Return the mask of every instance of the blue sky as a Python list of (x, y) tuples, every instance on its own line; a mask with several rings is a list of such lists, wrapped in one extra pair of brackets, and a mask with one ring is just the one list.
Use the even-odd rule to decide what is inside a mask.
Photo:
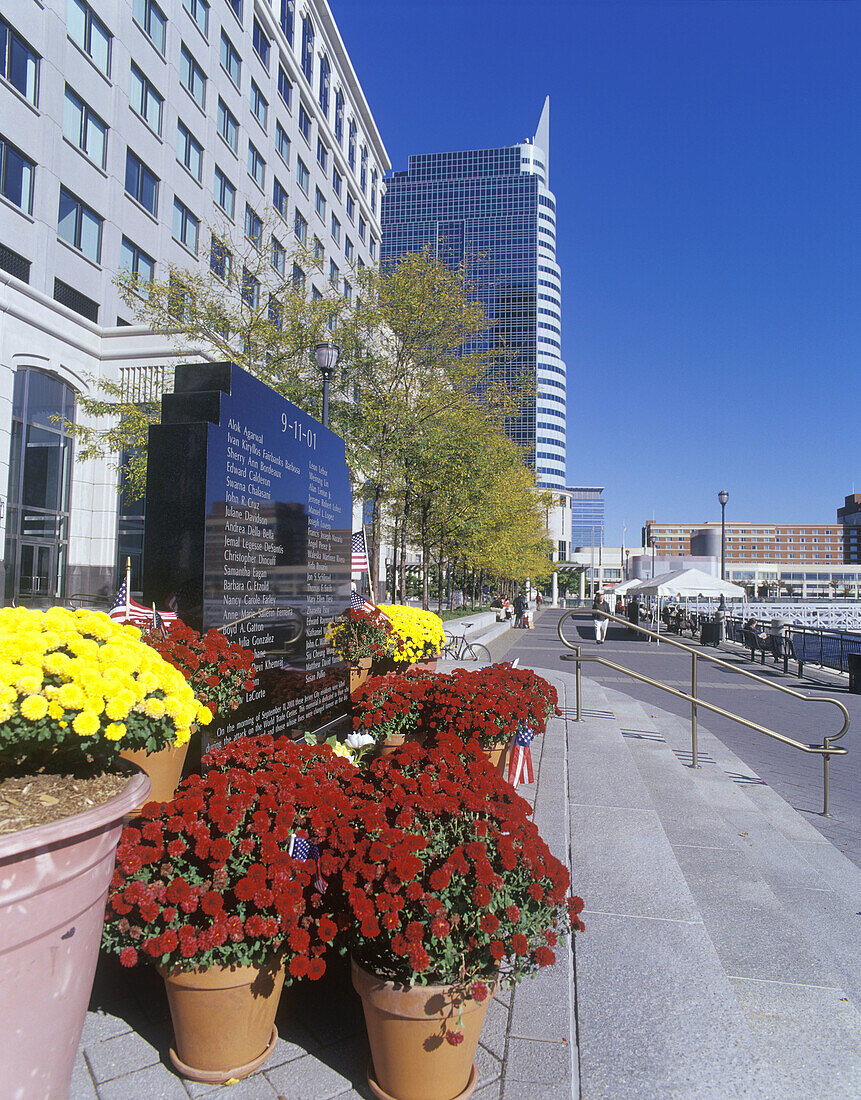
[(861, 190), (861, 65), (861, 3), (817, 2), (549, 0), (329, 0), (396, 171), (412, 153), (511, 145), (533, 134), (546, 93), (551, 97), (551, 187), (558, 200), (558, 257), (563, 269), (563, 350), (569, 377), (569, 483), (606, 485), (606, 544), (619, 544), (624, 522), (630, 546), (646, 519), (699, 522), (719, 518), (718, 489), (729, 490), (728, 519), (770, 522), (833, 522), (846, 494), (861, 490)]

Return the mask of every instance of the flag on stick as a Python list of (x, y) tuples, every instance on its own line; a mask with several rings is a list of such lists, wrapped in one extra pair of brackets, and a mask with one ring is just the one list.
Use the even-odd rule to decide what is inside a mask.
[(377, 609), (376, 607), (354, 590), (351, 594), (351, 610), (363, 611), (369, 614), (373, 614)]
[(363, 530), (353, 534), (352, 539), (352, 572), (369, 572), (369, 567), (367, 549), (364, 532)]
[(508, 781), (515, 789), (519, 782), (534, 783), (534, 776), (531, 752), (531, 743), (535, 734), (529, 727), (522, 725), (515, 735), (510, 755), (508, 775)]
[(164, 629), (164, 623), (177, 620), (177, 615), (169, 612), (157, 613), (154, 608), (148, 608), (138, 603), (129, 596), (128, 577), (122, 582), (113, 605), (108, 613), (111, 618), (119, 622), (129, 622), (139, 625), (146, 624), (155, 628)]

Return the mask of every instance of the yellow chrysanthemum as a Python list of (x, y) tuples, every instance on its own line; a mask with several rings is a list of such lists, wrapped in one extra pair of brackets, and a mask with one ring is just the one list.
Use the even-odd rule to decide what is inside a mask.
[(54, 700), (49, 703), (47, 712), (49, 717), (54, 720), (62, 718), (64, 713), (63, 707), (55, 700)]
[(121, 739), (125, 736), (127, 728), (125, 723), (112, 722), (105, 729), (105, 736), (108, 740), (117, 741)]
[(163, 717), (165, 713), (165, 707), (164, 702), (161, 698), (155, 697), (149, 697), (143, 701), (140, 707), (140, 712), (147, 716), (154, 719), (158, 719)]
[(60, 690), (57, 697), (59, 703), (67, 710), (74, 709), (79, 710), (83, 708), (86, 700), (85, 693), (77, 683), (72, 682), (63, 685)]
[(123, 690), (119, 692), (107, 701), (105, 708), (105, 713), (109, 719), (116, 721), (125, 720), (136, 701), (134, 694), (130, 691)]
[(29, 695), (22, 700), (19, 708), (22, 716), (28, 720), (33, 721), (37, 721), (44, 717), (48, 710), (49, 703), (42, 695)]
[(91, 711), (84, 710), (76, 716), (72, 723), (72, 727), (79, 736), (90, 736), (96, 733), (100, 727), (99, 717)]
[(211, 711), (207, 706), (200, 704), (197, 708), (197, 723), (202, 726), (209, 725), (213, 719), (213, 715)]
[(31, 673), (29, 674), (20, 676), (16, 681), (15, 686), (19, 692), (30, 694), (34, 694), (39, 692), (44, 684), (41, 676), (36, 676)]

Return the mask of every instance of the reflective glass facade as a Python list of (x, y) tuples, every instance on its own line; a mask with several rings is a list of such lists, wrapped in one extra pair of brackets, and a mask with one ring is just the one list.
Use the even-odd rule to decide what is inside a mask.
[(568, 491), (571, 496), (571, 543), (573, 548), (583, 548), (603, 545), (604, 511), (603, 487), (569, 487)]
[(479, 295), (495, 325), (489, 338), (506, 346), (506, 363), (499, 368), (505, 378), (530, 394), (521, 415), (506, 426), (510, 437), (525, 449), (540, 487), (560, 489), (565, 487), (566, 431), (566, 376), (561, 354), (561, 279), (555, 251), (555, 199), (548, 187), (549, 106), (546, 102), (534, 141), (504, 148), (410, 156), (408, 170), (396, 173), (388, 180), (381, 215), (383, 233), (381, 261), (390, 261), (428, 245), (454, 265), (466, 258)]

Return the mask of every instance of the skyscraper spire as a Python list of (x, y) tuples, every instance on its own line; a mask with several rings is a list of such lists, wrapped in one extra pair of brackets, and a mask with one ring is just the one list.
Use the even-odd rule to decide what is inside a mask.
[(550, 114), (550, 99), (548, 94), (545, 99), (538, 125), (533, 141), (534, 145), (543, 151), (546, 177), (546, 187), (550, 188), (549, 163)]

